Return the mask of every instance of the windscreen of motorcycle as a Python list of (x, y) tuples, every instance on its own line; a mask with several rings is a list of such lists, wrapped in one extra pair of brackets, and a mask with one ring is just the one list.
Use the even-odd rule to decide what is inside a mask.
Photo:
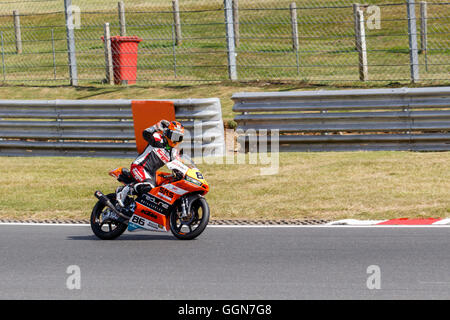
[(197, 167), (192, 158), (189, 156), (185, 154), (182, 154), (180, 158), (183, 164), (192, 169), (196, 169)]

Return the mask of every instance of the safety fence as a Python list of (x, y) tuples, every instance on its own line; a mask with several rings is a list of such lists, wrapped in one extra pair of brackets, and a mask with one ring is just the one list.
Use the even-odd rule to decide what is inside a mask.
[[(32, 100), (0, 100), (0, 156), (78, 156), (113, 157), (133, 157), (137, 155), (131, 106), (132, 100), (56, 100), (52, 101)], [(193, 156), (197, 155), (206, 156), (222, 155), (225, 147), (223, 125), (220, 100), (216, 98), (208, 99), (192, 99), (170, 100), (174, 103), (177, 120), (181, 122), (186, 128), (186, 134), (185, 139), (180, 146), (187, 154)]]
[[(22, 1), (0, 0), (0, 44), (1, 66), (0, 81), (27, 83), (33, 82), (59, 84), (114, 83), (113, 78), (118, 77), (119, 69), (137, 68), (137, 83), (193, 81), (256, 80), (345, 81), (385, 81), (450, 83), (450, 2), (443, 0), (422, 1), (406, 0), (369, 0), (359, 4), (356, 0), (155, 0), (150, 1), (134, 0), (32, 0)], [(140, 40), (137, 63), (130, 57), (119, 60), (113, 59), (118, 49), (114, 45), (115, 36), (135, 36)], [(130, 84), (135, 81), (125, 76), (121, 79)]]
[(339, 151), (362, 150), (401, 150), (424, 151), (450, 151), (450, 87), (436, 87), (430, 88), (373, 89), (367, 90), (316, 91), (263, 93), (236, 93), (232, 97), (235, 103), (233, 111), (242, 113), (234, 118), (238, 125), (237, 130), (240, 135), (238, 140), (247, 150), (254, 151), (258, 149), (258, 141), (262, 138), (271, 140), (270, 133), (275, 131), (281, 133), (276, 142), (280, 151)]

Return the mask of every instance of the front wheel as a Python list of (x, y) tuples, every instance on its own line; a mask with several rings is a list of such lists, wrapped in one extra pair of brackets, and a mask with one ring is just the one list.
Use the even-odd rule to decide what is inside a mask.
[(176, 238), (183, 240), (191, 240), (195, 238), (201, 234), (205, 229), (209, 221), (210, 213), (209, 206), (206, 200), (202, 197), (198, 197), (192, 201), (186, 218), (180, 217), (180, 210), (175, 210), (171, 213), (170, 218), (170, 227), (171, 231)]

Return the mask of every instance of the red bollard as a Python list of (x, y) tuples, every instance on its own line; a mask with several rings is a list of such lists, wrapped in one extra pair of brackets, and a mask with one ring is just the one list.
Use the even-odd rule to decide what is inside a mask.
[[(114, 80), (114, 84), (136, 84), (137, 72), (138, 45), (143, 40), (136, 36), (112, 36), (111, 39), (111, 47), (113, 64)], [(104, 40), (104, 37), (101, 38)]]

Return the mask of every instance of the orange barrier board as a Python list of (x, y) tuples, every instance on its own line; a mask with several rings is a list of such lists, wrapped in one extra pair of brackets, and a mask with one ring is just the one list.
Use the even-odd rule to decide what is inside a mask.
[(170, 121), (175, 121), (175, 110), (173, 102), (167, 101), (132, 101), (132, 111), (133, 117), (137, 151), (141, 153), (146, 149), (147, 143), (142, 136), (142, 132), (147, 128), (155, 124), (163, 119)]

